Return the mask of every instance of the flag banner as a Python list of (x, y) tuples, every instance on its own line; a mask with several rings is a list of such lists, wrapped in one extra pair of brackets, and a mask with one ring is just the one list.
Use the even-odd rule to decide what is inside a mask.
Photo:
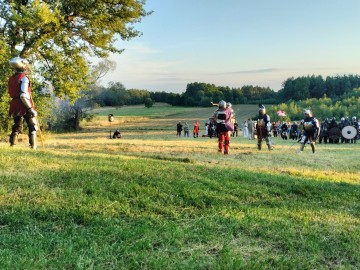
[(285, 111), (279, 110), (277, 112), (278, 117), (279, 116), (286, 116), (286, 115)]

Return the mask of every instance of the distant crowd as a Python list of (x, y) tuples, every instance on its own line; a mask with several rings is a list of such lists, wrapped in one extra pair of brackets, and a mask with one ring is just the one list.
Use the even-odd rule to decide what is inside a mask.
[[(356, 143), (357, 139), (360, 139), (360, 122), (355, 115), (351, 119), (351, 120), (347, 117), (343, 117), (337, 122), (335, 117), (329, 118), (325, 118), (320, 124), (320, 133), (318, 138), (318, 143)], [(300, 121), (288, 122), (282, 121), (277, 122), (273, 122), (271, 126), (272, 137), (280, 137), (285, 140), (290, 139), (294, 140), (300, 138), (302, 133), (304, 123)]]
[[(336, 117), (328, 118), (321, 122), (320, 129), (320, 135), (318, 139), (318, 143), (356, 143), (356, 140), (360, 139), (360, 121), (354, 116), (350, 121), (348, 117), (342, 117), (340, 121), (336, 121)], [(272, 122), (270, 130), (270, 137), (279, 137), (285, 140), (293, 140), (300, 139), (302, 134), (303, 124), (301, 121), (285, 122), (287, 121), (279, 121), (275, 122)], [(241, 123), (241, 128), (239, 128), (239, 124), (235, 119), (234, 126), (234, 130), (231, 134), (232, 137), (238, 137), (240, 130), (242, 133), (242, 137), (247, 138), (251, 140), (256, 138), (256, 122), (249, 119)], [(217, 137), (215, 129), (215, 124), (211, 119), (206, 122), (203, 133), (201, 137)], [(184, 136), (189, 137), (190, 126), (187, 121), (183, 124), (180, 122), (177, 123), (177, 136), (182, 136), (182, 132), (184, 131)], [(348, 139), (343, 136), (341, 131), (346, 128), (351, 126), (356, 129), (351, 129), (348, 133), (356, 130), (357, 134), (353, 139)], [(198, 121), (195, 121), (192, 126), (193, 130), (193, 137), (195, 138), (199, 137), (200, 125)]]
[[(242, 137), (247, 138), (250, 140), (257, 139), (258, 143), (258, 149), (261, 150), (262, 142), (265, 141), (269, 150), (273, 150), (273, 146), (270, 137), (279, 137), (285, 140), (295, 140), (301, 143), (299, 152), (302, 152), (306, 143), (310, 143), (313, 153), (315, 153), (315, 143), (356, 143), (357, 139), (360, 139), (360, 122), (355, 115), (351, 118), (343, 117), (338, 122), (335, 117), (325, 119), (320, 123), (312, 114), (311, 110), (304, 110), (304, 119), (298, 121), (288, 122), (284, 121), (270, 122), (270, 117), (266, 113), (265, 106), (259, 104), (259, 115), (256, 121), (249, 119), (239, 124), (231, 107), (231, 104), (221, 100), (218, 104), (215, 104), (218, 108), (205, 124), (205, 129), (201, 137), (218, 138), (218, 147), (219, 152), (229, 153), (229, 149), (230, 137), (237, 137), (239, 132), (242, 131)], [(177, 136), (181, 137), (184, 130), (184, 137), (190, 137), (189, 133), (190, 127), (188, 122), (183, 123), (177, 122)], [(193, 131), (193, 137), (198, 139), (200, 128), (199, 121), (195, 121), (191, 127)]]

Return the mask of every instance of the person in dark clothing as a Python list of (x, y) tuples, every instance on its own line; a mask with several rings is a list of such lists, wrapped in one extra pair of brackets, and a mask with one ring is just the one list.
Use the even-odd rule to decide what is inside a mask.
[(278, 133), (277, 135), (278, 132), (277, 131), (278, 128), (276, 123), (274, 122), (273, 122), (271, 127), (271, 131), (272, 131), (274, 137), (277, 137)]
[(289, 138), (293, 140), (297, 139), (299, 130), (298, 131), (298, 126), (296, 122), (293, 122), (293, 123), (290, 128), (290, 134)]
[(182, 122), (178, 122), (177, 127), (177, 136), (179, 136), (180, 138), (181, 134), (181, 133), (183, 129), (183, 125), (180, 123)]
[(113, 134), (112, 138), (114, 139), (118, 138), (119, 140), (121, 138), (121, 134), (119, 130), (116, 130)]
[[(353, 116), (352, 119), (351, 125), (355, 127), (356, 131), (359, 132), (359, 122), (357, 120), (356, 116)], [(358, 133), (354, 138), (349, 141), (352, 143), (356, 143), (358, 137)]]
[(321, 123), (320, 128), (321, 131), (320, 132), (319, 141), (318, 139), (319, 144), (321, 144), (323, 140), (326, 145), (328, 141), (328, 137), (329, 133), (328, 135), (329, 126), (330, 122), (329, 124), (328, 118), (324, 118), (326, 119)]
[[(329, 143), (331, 144), (335, 143), (335, 144), (339, 143), (341, 136), (341, 131), (335, 117), (333, 117), (330, 122), (329, 125)], [(333, 134), (335, 129), (335, 134)]]
[(237, 138), (238, 134), (238, 125), (237, 121), (235, 121), (234, 126), (234, 133), (233, 131), (232, 135), (234, 138), (236, 136)]
[(281, 137), (283, 140), (287, 140), (288, 139), (287, 135), (288, 131), (288, 126), (286, 122), (283, 122), (280, 128), (281, 128)]

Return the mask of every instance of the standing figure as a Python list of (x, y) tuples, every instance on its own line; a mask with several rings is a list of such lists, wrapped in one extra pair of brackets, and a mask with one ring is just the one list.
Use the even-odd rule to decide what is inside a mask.
[(341, 131), (338, 123), (337, 122), (335, 117), (332, 117), (331, 122), (330, 120), (328, 131), (329, 143), (333, 144), (334, 142), (335, 144), (339, 143), (341, 136)]
[(322, 122), (321, 123), (320, 128), (321, 130), (318, 142), (320, 143), (318, 144), (321, 144), (323, 140), (326, 145), (328, 141), (328, 137), (329, 133), (328, 135), (329, 123), (328, 118), (324, 118), (326, 119)]
[(208, 135), (210, 138), (215, 137), (216, 137), (215, 127), (214, 127), (216, 123), (215, 124), (214, 117), (212, 117), (210, 118), (209, 119), (208, 131)]
[[(350, 125), (350, 122), (348, 117), (342, 117), (340, 121), (339, 126), (340, 130), (341, 130), (345, 127)], [(341, 136), (341, 143), (350, 143), (350, 140), (345, 138), (342, 134)]]
[(288, 131), (288, 124), (286, 122), (282, 122), (281, 127), (280, 125), (281, 131), (281, 137), (283, 140), (287, 140), (288, 139), (287, 135)]
[(184, 127), (184, 137), (189, 137), (189, 126), (187, 122), (185, 122)]
[(226, 102), (222, 100), (218, 103), (218, 110), (215, 111), (214, 116), (214, 120), (216, 124), (216, 131), (218, 138), (218, 152), (222, 152), (224, 150), (225, 155), (229, 154), (230, 134), (234, 129), (233, 125), (231, 123), (232, 113), (230, 108), (226, 106)]
[(272, 133), (274, 137), (277, 137), (278, 134), (277, 129), (278, 128), (276, 122), (273, 122), (271, 128)]
[(301, 121), (303, 121), (303, 134), (300, 142), (301, 144), (299, 151), (301, 153), (304, 149), (305, 145), (309, 140), (312, 151), (314, 154), (315, 152), (315, 144), (318, 137), (319, 137), (320, 131), (319, 121), (314, 117), (313, 118), (312, 114), (310, 110), (304, 110), (305, 118)]
[(352, 143), (356, 143), (358, 135), (359, 128), (360, 126), (359, 127), (359, 122), (357, 120), (356, 116), (353, 116), (352, 119), (351, 125), (355, 127), (357, 133), (355, 137), (349, 141)]
[(200, 125), (198, 121), (195, 121), (194, 124), (193, 132), (193, 136), (194, 138), (198, 138), (198, 136)]
[(232, 134), (233, 138), (234, 137), (236, 136), (237, 138), (238, 134), (238, 123), (239, 122), (235, 121), (234, 126), (234, 130)]
[(297, 139), (298, 135), (298, 124), (294, 121), (292, 125), (290, 127), (290, 134), (289, 138), (294, 140)]
[(178, 122), (177, 127), (177, 136), (179, 136), (180, 138), (181, 134), (183, 125), (182, 126), (181, 122)]
[(248, 122), (246, 121), (244, 121), (243, 125), (242, 129), (243, 127), (243, 136), (244, 138), (248, 138), (249, 137)]
[(208, 131), (209, 125), (206, 121), (205, 126), (205, 134), (204, 132), (203, 137), (207, 137), (208, 135)]
[(270, 131), (271, 127), (270, 116), (266, 114), (266, 110), (264, 105), (260, 104), (259, 105), (259, 112), (257, 121), (256, 125), (256, 129), (258, 142), (258, 148), (260, 151), (262, 146), (262, 142), (263, 138), (265, 140), (269, 150), (273, 150), (272, 144), (270, 140)]
[(36, 138), (36, 131), (38, 128), (37, 119), (36, 121), (37, 112), (35, 108), (31, 93), (31, 84), (29, 79), (26, 74), (26, 72), (29, 68), (29, 64), (26, 60), (19, 57), (16, 57), (10, 60), (10, 65), (17, 71), (14, 75), (9, 78), (8, 85), (8, 92), (11, 98), (9, 114), (13, 117), (14, 121), (14, 125), (12, 127), (12, 132), (10, 136), (10, 145), (13, 146), (16, 144), (18, 135), (22, 133), (23, 127), (23, 120), (25, 120), (28, 127), (28, 131), (29, 143), (32, 149), (37, 149)]

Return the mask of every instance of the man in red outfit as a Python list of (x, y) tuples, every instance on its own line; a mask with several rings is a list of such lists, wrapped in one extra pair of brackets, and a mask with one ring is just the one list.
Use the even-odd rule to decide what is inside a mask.
[(11, 98), (9, 114), (13, 117), (14, 121), (14, 125), (12, 127), (12, 132), (10, 136), (10, 144), (11, 146), (15, 145), (17, 140), (18, 134), (22, 133), (23, 125), (23, 120), (25, 120), (27, 124), (28, 128), (29, 143), (32, 149), (36, 149), (36, 141), (37, 119), (36, 121), (37, 112), (34, 105), (31, 94), (31, 86), (30, 81), (25, 72), (28, 67), (28, 63), (26, 60), (19, 57), (16, 57), (10, 60), (10, 65), (17, 71), (14, 75), (9, 78), (8, 85), (8, 92)]
[(234, 128), (231, 122), (232, 114), (231, 109), (226, 107), (226, 102), (222, 100), (218, 103), (218, 110), (216, 110), (214, 115), (214, 119), (216, 123), (216, 131), (218, 138), (218, 152), (222, 152), (224, 148), (224, 155), (230, 154), (229, 153), (230, 135), (232, 131), (233, 133)]

